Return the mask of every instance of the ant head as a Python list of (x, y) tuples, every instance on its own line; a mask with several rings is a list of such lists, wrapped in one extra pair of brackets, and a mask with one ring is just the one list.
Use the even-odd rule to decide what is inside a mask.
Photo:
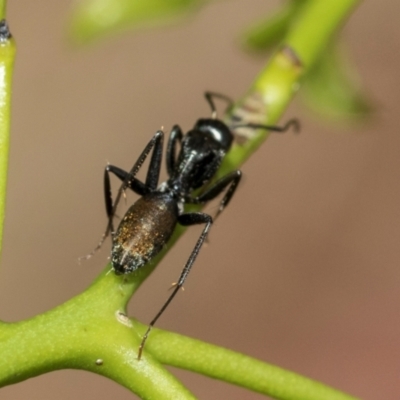
[(194, 127), (194, 129), (211, 138), (215, 144), (219, 145), (220, 149), (225, 151), (225, 152), (229, 150), (232, 144), (233, 140), (233, 136), (231, 131), (225, 123), (220, 120), (211, 118), (204, 119), (199, 119)]

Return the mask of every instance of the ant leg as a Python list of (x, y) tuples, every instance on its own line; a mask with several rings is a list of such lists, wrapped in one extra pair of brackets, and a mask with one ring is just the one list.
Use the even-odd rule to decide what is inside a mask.
[[(107, 217), (110, 218), (112, 214), (113, 203), (111, 187), (110, 178), (110, 172), (114, 174), (117, 177), (123, 182), (127, 179), (129, 173), (125, 171), (118, 167), (111, 165), (107, 165), (104, 172), (104, 188), (105, 202)], [(140, 181), (136, 178), (132, 178), (134, 179), (128, 180), (128, 187), (140, 196), (143, 196), (149, 192), (149, 191), (145, 184)], [(113, 225), (111, 225), (111, 232), (115, 231)]]
[(148, 152), (146, 154), (142, 162), (138, 167), (134, 173), (135, 167), (133, 167), (131, 171), (132, 177), (128, 181), (129, 183), (136, 174), (150, 150), (154, 146), (153, 151), (149, 166), (147, 173), (145, 185), (147, 190), (151, 192), (157, 188), (159, 180), (163, 150), (163, 143), (164, 133), (161, 131), (157, 131), (157, 132), (150, 143), (154, 140), (154, 141)]
[[(142, 196), (148, 193), (148, 189), (144, 183), (140, 181), (136, 178), (129, 180), (129, 183), (128, 187), (133, 191), (140, 196)], [(112, 173), (123, 182), (124, 182), (127, 177), (130, 174), (118, 167), (111, 165), (107, 165), (105, 172)], [(107, 211), (110, 210), (111, 213), (112, 205), (112, 197), (110, 203), (110, 208), (107, 208), (107, 204), (106, 206), (107, 212), (108, 217), (111, 214)], [(108, 181), (109, 197), (111, 197), (111, 192), (110, 187), (109, 178), (108, 176)], [(104, 189), (106, 189), (106, 178), (105, 176), (104, 185)]]
[(175, 125), (172, 129), (170, 135), (167, 145), (166, 154), (166, 161), (167, 171), (169, 176), (172, 176), (175, 169), (176, 163), (176, 148), (177, 142), (181, 143), (183, 135), (181, 128), (177, 125)]
[(241, 170), (236, 170), (226, 175), (220, 179), (216, 182), (203, 193), (196, 197), (187, 199), (187, 203), (199, 204), (207, 202), (215, 198), (220, 194), (228, 187), (228, 189), (225, 194), (221, 201), (217, 212), (213, 219), (215, 220), (229, 203), (236, 190), (242, 176)]
[(184, 226), (188, 226), (205, 223), (206, 224), (192, 251), (190, 256), (183, 269), (177, 282), (174, 286), (171, 294), (160, 310), (149, 324), (148, 328), (143, 337), (138, 352), (138, 360), (140, 360), (146, 341), (152, 328), (168, 306), (184, 283), (199, 252), (207, 236), (209, 230), (212, 224), (212, 217), (207, 214), (199, 212), (181, 214), (178, 218), (179, 223)]
[[(164, 133), (161, 131), (157, 131), (156, 133), (147, 145), (138, 159), (129, 172), (126, 176), (122, 184), (119, 189), (111, 210), (110, 219), (115, 215), (115, 212), (122, 195), (126, 188), (131, 186), (134, 179), (151, 150), (154, 148), (153, 153), (148, 172), (146, 180), (146, 189), (152, 190), (156, 188), (158, 182), (154, 181), (156, 176), (158, 178), (161, 166), (161, 160), (163, 140)], [(147, 184), (149, 182), (153, 185), (148, 188)]]
[[(104, 172), (104, 178), (103, 182), (104, 182), (103, 186), (104, 190), (105, 204), (107, 216), (110, 222), (110, 227), (112, 233), (114, 230), (113, 222), (112, 218), (113, 202), (109, 172), (109, 167), (111, 167), (107, 165)], [(104, 241), (105, 238), (103, 234), (102, 240)]]
[(230, 109), (233, 107), (234, 103), (232, 99), (224, 95), (218, 93), (212, 92), (207, 91), (206, 93), (205, 91), (205, 97), (210, 106), (212, 113), (212, 118), (215, 119), (217, 118), (217, 113), (215, 105), (213, 99), (216, 98), (220, 99), (226, 102), (227, 102), (227, 106), (225, 112), (224, 110), (225, 113)]
[[(111, 186), (108, 172), (106, 167), (104, 178), (104, 189), (106, 208), (108, 219), (107, 227), (98, 244), (91, 253), (78, 259), (90, 259), (101, 247), (108, 235), (114, 231), (113, 220), (117, 206), (126, 188), (130, 188), (135, 191), (132, 187), (140, 188), (140, 185), (136, 185), (135, 181), (135, 177), (151, 150), (154, 148), (147, 176), (146, 183), (149, 182), (153, 185), (156, 176), (158, 180), (159, 173), (161, 166), (161, 161), (163, 138), (164, 133), (161, 131), (157, 131), (131, 169), (128, 173), (124, 173), (124, 179), (119, 189), (115, 200), (112, 199)], [(146, 190), (152, 190), (152, 187), (148, 187), (145, 185)], [(158, 182), (156, 182), (154, 187), (156, 187)]]
[(132, 175), (129, 177), (130, 173), (127, 172), (118, 167), (110, 165), (106, 166), (106, 171), (114, 173), (123, 183), (127, 179), (127, 186), (136, 193), (142, 196), (148, 193), (153, 190), (155, 190), (158, 184), (161, 165), (162, 153), (163, 146), (162, 145), (162, 139), (154, 144), (154, 148), (148, 171), (146, 178), (146, 183), (144, 184), (133, 176)]
[[(81, 260), (87, 260), (91, 258), (102, 246), (110, 231), (113, 232), (114, 230), (112, 210), (113, 212), (113, 203), (111, 187), (110, 179), (109, 174), (109, 170), (112, 170), (113, 166), (107, 165), (104, 171), (103, 186), (104, 190), (105, 204), (108, 221), (107, 227), (96, 247), (88, 254), (84, 256), (78, 258), (79, 264)], [(123, 172), (127, 173), (121, 170)]]
[(233, 129), (244, 127), (255, 129), (263, 129), (282, 133), (287, 131), (292, 125), (294, 130), (297, 134), (300, 130), (300, 124), (298, 120), (296, 119), (291, 119), (283, 126), (266, 125), (253, 123), (239, 124), (234, 124), (230, 127)]

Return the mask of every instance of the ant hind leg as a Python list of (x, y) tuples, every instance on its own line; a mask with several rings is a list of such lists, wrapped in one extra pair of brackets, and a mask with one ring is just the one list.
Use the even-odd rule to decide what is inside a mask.
[(207, 236), (209, 230), (212, 224), (212, 217), (207, 214), (199, 212), (195, 212), (191, 213), (181, 214), (178, 218), (179, 223), (184, 226), (189, 226), (199, 224), (206, 224), (192, 251), (190, 256), (180, 274), (178, 281), (172, 287), (173, 291), (159, 311), (150, 323), (142, 339), (138, 352), (138, 360), (140, 360), (146, 342), (152, 328), (171, 302), (184, 283), (190, 271)]
[[(139, 194), (142, 195), (153, 190), (157, 187), (161, 165), (163, 138), (164, 135), (162, 131), (157, 131), (133, 166), (129, 172), (124, 171), (120, 168), (109, 165), (105, 168), (104, 177), (104, 191), (106, 211), (108, 219), (107, 227), (98, 244), (91, 253), (85, 256), (79, 257), (78, 261), (90, 259), (102, 246), (107, 237), (114, 232), (114, 227), (113, 220), (115, 216), (116, 210), (120, 200), (126, 189), (129, 188)], [(135, 178), (136, 175), (152, 149), (153, 151), (146, 179), (146, 185)], [(113, 201), (109, 172), (114, 173), (117, 177), (123, 181)]]

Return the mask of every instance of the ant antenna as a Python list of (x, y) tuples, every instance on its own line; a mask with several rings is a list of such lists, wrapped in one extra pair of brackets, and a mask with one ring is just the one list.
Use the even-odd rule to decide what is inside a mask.
[(296, 119), (291, 119), (283, 126), (266, 125), (262, 124), (253, 123), (235, 124), (230, 126), (233, 130), (237, 128), (243, 127), (255, 129), (261, 129), (284, 133), (292, 126), (296, 134), (300, 131), (300, 124), (298, 120)]

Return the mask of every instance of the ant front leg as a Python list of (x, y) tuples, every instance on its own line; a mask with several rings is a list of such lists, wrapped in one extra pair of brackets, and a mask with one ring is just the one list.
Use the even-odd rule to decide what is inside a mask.
[(217, 118), (217, 113), (214, 101), (213, 99), (216, 98), (220, 99), (228, 103), (225, 111), (223, 112), (225, 113), (233, 107), (234, 103), (232, 99), (227, 96), (218, 93), (206, 91), (204, 95), (206, 99), (210, 106), (212, 113), (212, 118), (215, 119)]
[(205, 223), (205, 226), (190, 256), (183, 269), (177, 282), (174, 286), (173, 290), (171, 294), (160, 310), (150, 323), (147, 330), (144, 335), (138, 351), (138, 359), (140, 360), (145, 343), (152, 328), (168, 306), (184, 283), (191, 269), (206, 238), (212, 223), (212, 217), (207, 214), (199, 212), (182, 214), (178, 217), (178, 221), (181, 225), (186, 226), (201, 224)]
[(205, 203), (215, 198), (220, 194), (228, 187), (226, 192), (219, 205), (218, 211), (214, 217), (214, 221), (218, 217), (223, 210), (229, 203), (234, 194), (241, 179), (242, 175), (241, 170), (236, 170), (226, 175), (220, 179), (216, 182), (203, 193), (197, 197), (193, 198), (188, 198), (187, 201), (189, 203), (196, 204), (200, 204)]

